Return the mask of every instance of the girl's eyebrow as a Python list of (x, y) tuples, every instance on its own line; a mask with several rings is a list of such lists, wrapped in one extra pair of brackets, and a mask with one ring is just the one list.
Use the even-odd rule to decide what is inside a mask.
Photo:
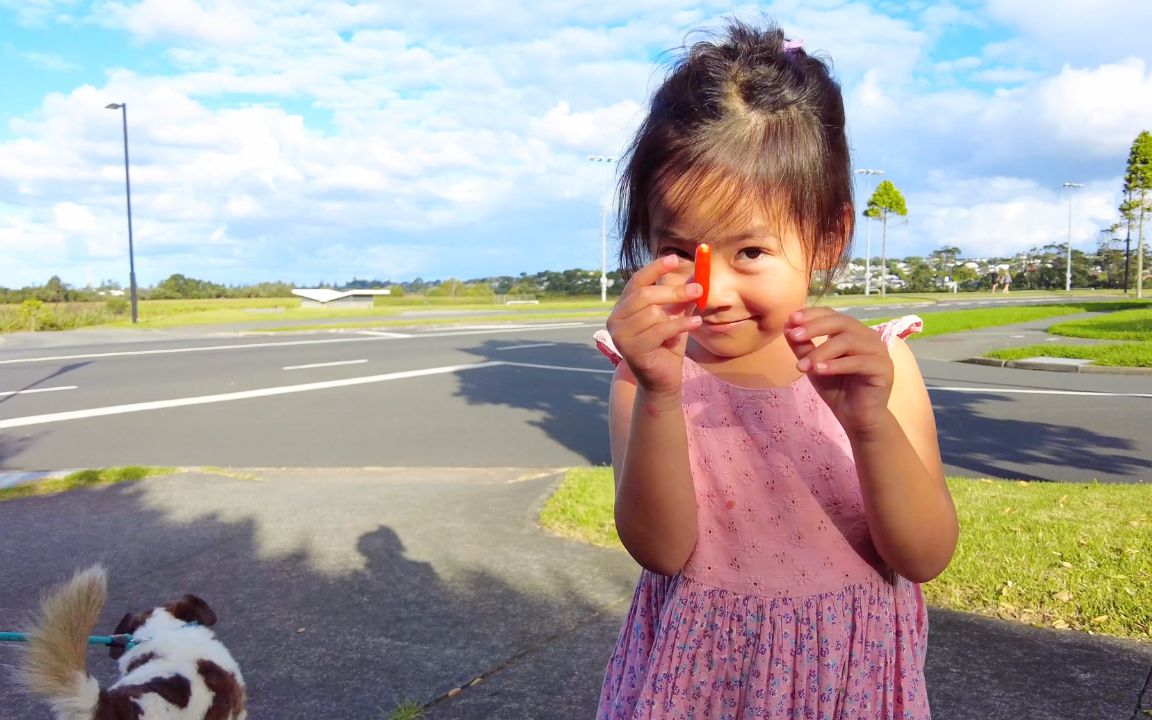
[(654, 238), (670, 242), (696, 245), (705, 242), (713, 246), (723, 246), (751, 240), (762, 242), (771, 242), (778, 243), (779, 239), (775, 233), (766, 227), (762, 226), (755, 226), (730, 235), (694, 240), (678, 235), (675, 230), (665, 226), (658, 226), (653, 228), (651, 233)]

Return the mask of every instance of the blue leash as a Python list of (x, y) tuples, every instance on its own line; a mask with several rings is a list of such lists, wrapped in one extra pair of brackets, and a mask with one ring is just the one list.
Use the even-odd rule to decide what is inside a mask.
[[(101, 636), (89, 636), (87, 642), (90, 645), (100, 645), (112, 647), (122, 647), (126, 649), (131, 649), (140, 643), (131, 634), (119, 634), (121, 635)], [(14, 632), (0, 632), (0, 642), (28, 642), (28, 637), (27, 633)]]

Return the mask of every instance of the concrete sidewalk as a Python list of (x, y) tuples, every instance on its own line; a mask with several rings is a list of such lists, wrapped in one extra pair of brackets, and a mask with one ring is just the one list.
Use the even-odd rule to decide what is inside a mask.
[[(534, 525), (538, 508), (560, 480), (558, 472), (505, 469), (278, 470), (185, 474), (102, 488), (0, 503), (0, 568), (0, 629), (20, 630), (42, 590), (92, 562), (103, 561), (110, 569), (111, 599), (99, 630), (108, 631), (121, 614), (193, 591), (207, 599), (222, 617), (216, 630), (237, 656), (250, 686), (252, 718), (383, 720), (402, 701), (418, 701), (432, 720), (591, 718), (603, 670), (638, 574), (627, 554), (552, 537)], [(1152, 646), (1029, 627), (954, 613), (932, 612), (928, 664), (929, 691), (936, 719), (1134, 718), (1151, 702)], [(14, 690), (9, 669), (0, 667), (0, 720), (49, 720), (49, 711)], [(106, 681), (115, 670), (111, 660), (94, 650), (89, 667)], [(11, 665), (19, 648), (0, 645), (0, 665)]]

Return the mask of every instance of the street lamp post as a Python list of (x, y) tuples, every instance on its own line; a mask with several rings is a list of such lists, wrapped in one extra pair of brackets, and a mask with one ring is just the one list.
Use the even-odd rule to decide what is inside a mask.
[[(867, 225), (865, 282), (865, 295), (869, 295), (871, 285), (870, 281), (871, 267), (870, 263), (871, 259), (871, 226), (869, 222)], [(855, 169), (855, 173), (868, 176), (869, 194), (868, 200), (870, 200), (872, 192), (872, 176), (881, 175), (885, 174), (885, 170), (871, 169)]]
[(138, 322), (137, 286), (134, 265), (134, 251), (132, 225), (131, 200), (129, 170), (128, 139), (126, 117), (126, 103), (112, 103), (107, 105), (106, 109), (122, 111), (125, 177), (127, 206), (130, 271), (130, 283), (131, 317), (134, 324)]
[(1071, 249), (1072, 200), (1072, 194), (1071, 190), (1083, 188), (1085, 184), (1070, 182), (1065, 182), (1061, 186), (1069, 190), (1068, 197), (1069, 208), (1068, 221), (1068, 235), (1066, 265), (1066, 292), (1070, 292), (1071, 288), (1071, 266), (1072, 262)]
[[(607, 302), (608, 279), (606, 274), (607, 264), (607, 218), (609, 206), (608, 192), (604, 191), (601, 195), (600, 203), (601, 213), (601, 275), (600, 279), (601, 295), (601, 302)], [(611, 156), (588, 155), (587, 160), (592, 162), (614, 164), (618, 158)]]

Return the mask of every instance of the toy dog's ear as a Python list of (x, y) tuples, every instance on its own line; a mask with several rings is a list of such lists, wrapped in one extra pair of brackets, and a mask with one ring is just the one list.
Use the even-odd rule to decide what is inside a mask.
[(206, 627), (216, 625), (217, 617), (215, 613), (205, 601), (194, 595), (187, 594), (180, 600), (169, 604), (164, 607), (171, 615), (186, 622), (194, 622)]

